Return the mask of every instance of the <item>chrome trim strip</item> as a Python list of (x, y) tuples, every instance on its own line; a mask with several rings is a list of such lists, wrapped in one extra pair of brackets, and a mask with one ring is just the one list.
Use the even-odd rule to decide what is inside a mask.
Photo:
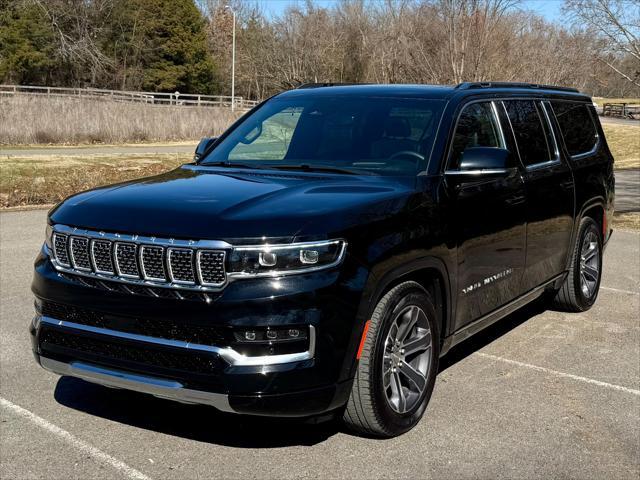
[(243, 355), (229, 347), (221, 347), (197, 344), (183, 341), (167, 339), (118, 331), (99, 327), (95, 327), (57, 319), (45, 316), (38, 316), (36, 320), (50, 326), (68, 328), (85, 332), (109, 336), (121, 339), (148, 343), (162, 346), (192, 350), (216, 354), (223, 358), (226, 362), (233, 366), (255, 366), (272, 365), (295, 362), (311, 359), (315, 354), (315, 346), (316, 338), (314, 326), (309, 325), (309, 348), (306, 352), (268, 356), (258, 356), (252, 357)]
[(220, 393), (209, 392), (185, 388), (182, 383), (144, 375), (134, 374), (109, 368), (101, 367), (81, 362), (64, 363), (41, 356), (40, 363), (43, 368), (56, 374), (76, 377), (94, 383), (113, 388), (121, 388), (131, 390), (185, 403), (202, 404), (209, 405), (225, 412), (234, 412), (229, 403), (228, 395)]
[(487, 174), (493, 175), (508, 174), (510, 169), (475, 169), (473, 170), (446, 170), (444, 175), (457, 176), (481, 176)]

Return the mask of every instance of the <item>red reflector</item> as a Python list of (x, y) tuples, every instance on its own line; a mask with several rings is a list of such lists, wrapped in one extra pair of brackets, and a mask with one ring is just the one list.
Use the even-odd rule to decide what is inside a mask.
[(365, 323), (364, 327), (359, 347), (358, 349), (356, 358), (359, 360), (361, 356), (364, 346), (366, 339), (367, 334), (370, 324), (370, 320), (369, 320)]

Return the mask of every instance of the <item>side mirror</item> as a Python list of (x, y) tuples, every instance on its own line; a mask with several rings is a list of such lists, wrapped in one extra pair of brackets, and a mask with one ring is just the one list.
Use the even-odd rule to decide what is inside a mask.
[(509, 169), (515, 165), (511, 152), (505, 149), (488, 147), (472, 147), (464, 150), (459, 168), (460, 172), (466, 172), (473, 171), (481, 173), (507, 173)]
[(193, 158), (195, 162), (198, 162), (205, 154), (213, 144), (219, 137), (208, 137), (202, 139), (198, 144), (195, 150), (194, 156)]

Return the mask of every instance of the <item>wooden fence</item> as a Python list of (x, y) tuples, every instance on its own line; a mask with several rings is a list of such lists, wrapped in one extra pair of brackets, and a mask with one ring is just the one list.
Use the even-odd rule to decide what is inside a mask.
[(224, 107), (245, 110), (257, 105), (258, 101), (244, 99), (240, 97), (188, 94), (183, 94), (178, 92), (170, 93), (125, 91), (88, 88), (74, 88), (16, 85), (0, 85), (0, 97), (24, 95), (34, 96), (57, 97), (80, 98), (149, 104), (163, 106), (208, 107)]

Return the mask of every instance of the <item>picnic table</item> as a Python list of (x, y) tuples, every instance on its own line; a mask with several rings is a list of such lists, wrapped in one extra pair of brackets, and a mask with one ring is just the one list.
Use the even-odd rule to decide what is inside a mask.
[(627, 103), (604, 103), (602, 116), (610, 116), (635, 119), (640, 119), (640, 106)]

